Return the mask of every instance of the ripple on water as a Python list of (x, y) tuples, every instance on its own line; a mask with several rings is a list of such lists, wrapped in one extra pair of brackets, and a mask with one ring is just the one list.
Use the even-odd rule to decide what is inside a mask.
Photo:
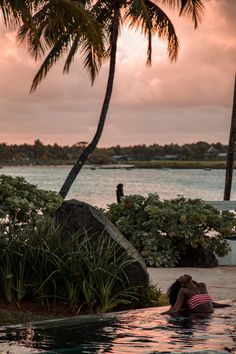
[(0, 354), (53, 353), (64, 353), (68, 354), (81, 353), (107, 353), (116, 354), (127, 353), (144, 354), (167, 353), (181, 353), (216, 354), (236, 353), (236, 333), (235, 329), (236, 317), (236, 310), (235, 306), (231, 308), (217, 309), (213, 315), (207, 316), (192, 315), (186, 316), (164, 316), (159, 313), (164, 310), (160, 308), (143, 309), (86, 318), (80, 317), (65, 321), (61, 321), (2, 328), (0, 330)]

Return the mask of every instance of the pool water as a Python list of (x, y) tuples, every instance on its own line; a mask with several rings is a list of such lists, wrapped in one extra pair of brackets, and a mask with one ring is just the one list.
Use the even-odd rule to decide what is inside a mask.
[(192, 314), (187, 316), (180, 316), (160, 315), (167, 308), (155, 308), (132, 310), (126, 312), (92, 316), (79, 316), (68, 319), (54, 320), (23, 325), (4, 327), (0, 327), (0, 354), (16, 354), (39, 353), (55, 354), (64, 353), (68, 354), (91, 353), (127, 353), (144, 354), (167, 353), (216, 353), (221, 354), (236, 353), (236, 308), (235, 303), (231, 308), (216, 309), (213, 315)]

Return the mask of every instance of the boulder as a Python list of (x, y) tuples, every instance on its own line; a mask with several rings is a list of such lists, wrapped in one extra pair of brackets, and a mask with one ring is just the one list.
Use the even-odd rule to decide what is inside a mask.
[(218, 262), (216, 257), (214, 253), (211, 251), (207, 250), (200, 246), (195, 249), (190, 247), (187, 250), (184, 255), (181, 255), (181, 258), (177, 266), (178, 267), (193, 267), (206, 268), (210, 268), (218, 266)]
[(54, 216), (56, 223), (61, 226), (61, 235), (62, 239), (66, 239), (79, 230), (84, 228), (93, 238), (100, 237), (101, 233), (107, 234), (119, 244), (124, 252), (128, 253), (135, 261), (128, 266), (127, 265), (126, 273), (129, 279), (130, 285), (139, 287), (139, 293), (141, 297), (145, 297), (146, 290), (149, 283), (149, 277), (145, 263), (145, 262), (136, 249), (120, 232), (103, 214), (101, 211), (87, 203), (76, 200), (67, 200), (57, 210)]

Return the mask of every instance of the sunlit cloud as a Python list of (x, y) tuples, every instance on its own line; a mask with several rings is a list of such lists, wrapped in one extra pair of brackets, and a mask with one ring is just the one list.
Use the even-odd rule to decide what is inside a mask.
[[(121, 33), (118, 44), (117, 66), (112, 100), (100, 146), (160, 143), (159, 144), (174, 142), (181, 143), (203, 140), (210, 142), (220, 141), (224, 143), (228, 141), (229, 128), (231, 116), (234, 78), (236, 67), (236, 33), (235, 24), (236, 4), (235, 0), (207, 0), (206, 5), (206, 12), (199, 29), (195, 30), (188, 19), (178, 18), (176, 13), (167, 11), (175, 26), (180, 43), (179, 57), (176, 63), (170, 63), (167, 56), (166, 43), (157, 39), (153, 43), (153, 58), (151, 67), (146, 67), (146, 56), (147, 44), (145, 38), (138, 33), (124, 29)], [(87, 72), (83, 69), (80, 57), (77, 55), (68, 76), (62, 74), (63, 60), (56, 65), (33, 94), (29, 94), (30, 86), (40, 64), (35, 62), (23, 45), (15, 42), (15, 32), (9, 32), (2, 24), (0, 31), (0, 116), (1, 131), (0, 140), (10, 143), (31, 143), (38, 138), (45, 143), (73, 144), (79, 140), (90, 141), (95, 132), (104, 95), (108, 71), (108, 63), (103, 67), (93, 87), (91, 86)]]

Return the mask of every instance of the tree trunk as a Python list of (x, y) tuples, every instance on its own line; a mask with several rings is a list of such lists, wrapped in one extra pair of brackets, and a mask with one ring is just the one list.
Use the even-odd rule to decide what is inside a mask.
[(111, 42), (110, 59), (109, 74), (108, 78), (106, 91), (98, 124), (96, 132), (93, 139), (89, 145), (85, 149), (82, 153), (79, 158), (74, 165), (68, 175), (59, 193), (61, 197), (65, 198), (75, 179), (85, 163), (88, 159), (95, 149), (101, 137), (103, 130), (107, 114), (112, 93), (115, 71), (117, 44), (119, 28), (119, 24), (120, 12), (119, 7), (115, 8), (112, 20), (111, 33)]
[(231, 190), (232, 186), (232, 182), (234, 163), (234, 156), (236, 137), (236, 74), (235, 76), (235, 83), (234, 88), (233, 105), (232, 114), (230, 131), (228, 147), (227, 159), (226, 166), (225, 185), (224, 196), (224, 200), (230, 200)]

